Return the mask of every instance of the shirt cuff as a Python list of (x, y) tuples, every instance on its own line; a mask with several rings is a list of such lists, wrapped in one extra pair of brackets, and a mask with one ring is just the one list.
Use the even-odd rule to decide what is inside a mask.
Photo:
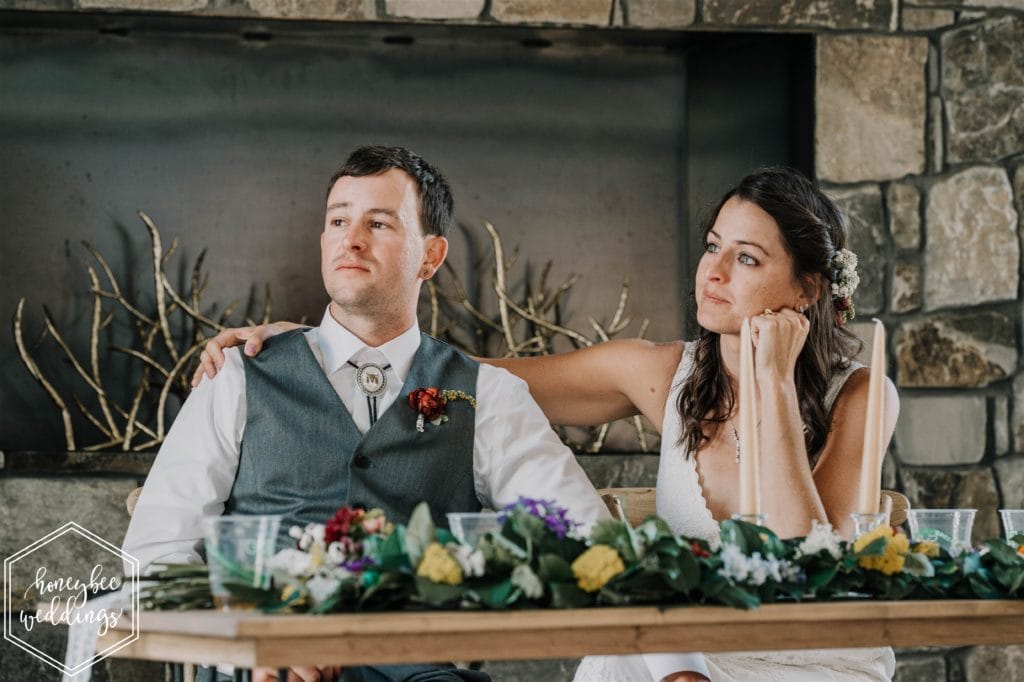
[(699, 653), (655, 653), (653, 654), (642, 654), (644, 661), (652, 675), (654, 682), (658, 682), (668, 675), (678, 672), (687, 671), (696, 672), (705, 676), (710, 680), (711, 678), (703, 654)]

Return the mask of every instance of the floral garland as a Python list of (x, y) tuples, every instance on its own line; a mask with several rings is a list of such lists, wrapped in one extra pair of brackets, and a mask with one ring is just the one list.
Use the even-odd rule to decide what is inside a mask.
[[(931, 541), (911, 544), (903, 533), (885, 525), (848, 543), (827, 525), (814, 524), (808, 536), (782, 541), (767, 528), (733, 520), (721, 522), (721, 545), (713, 550), (705, 541), (675, 535), (663, 520), (653, 515), (634, 528), (618, 520), (598, 521), (587, 540), (577, 537), (565, 511), (546, 501), (522, 499), (504, 510), (501, 529), (484, 535), (474, 547), (461, 542), (445, 529), (436, 527), (426, 504), (418, 505), (407, 526), (389, 524), (380, 510), (364, 511), (343, 507), (326, 523), (291, 529), (297, 545), (274, 556), (274, 587), (264, 591), (241, 585), (228, 587), (266, 611), (325, 613), (426, 607), (443, 608), (583, 607), (592, 605), (669, 604), (723, 604), (747, 609), (782, 599), (819, 600), (856, 595), (881, 599), (936, 598), (1024, 598), (1024, 535), (988, 541), (955, 557)], [(204, 565), (170, 565), (150, 576), (156, 581), (142, 591), (143, 608), (177, 609), (212, 607)]]
[(836, 252), (831, 261), (832, 273), (830, 291), (837, 325), (841, 326), (855, 317), (855, 309), (852, 298), (859, 283), (860, 279), (856, 269), (858, 262), (856, 253), (844, 248)]

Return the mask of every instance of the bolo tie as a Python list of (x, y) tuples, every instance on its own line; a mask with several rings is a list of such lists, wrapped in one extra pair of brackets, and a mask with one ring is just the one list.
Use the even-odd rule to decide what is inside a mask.
[(360, 391), (366, 397), (369, 415), (369, 421), (371, 428), (378, 419), (378, 396), (382, 395), (386, 389), (387, 385), (386, 370), (391, 369), (391, 363), (383, 366), (370, 362), (359, 365), (349, 359), (348, 364), (357, 369), (356, 382)]

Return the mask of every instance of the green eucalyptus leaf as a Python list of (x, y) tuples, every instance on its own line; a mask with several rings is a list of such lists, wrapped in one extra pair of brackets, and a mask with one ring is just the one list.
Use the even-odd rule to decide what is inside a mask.
[(1024, 566), (1024, 559), (1010, 546), (1001, 540), (996, 539), (987, 541), (983, 544), (988, 550), (989, 557), (1005, 565), (1011, 566), (1016, 565)]
[(406, 552), (411, 566), (418, 566), (427, 546), (435, 539), (435, 525), (431, 516), (429, 506), (424, 501), (416, 506), (411, 515), (405, 531), (405, 542)]
[(779, 539), (767, 528), (739, 520), (730, 519), (720, 522), (722, 543), (736, 545), (743, 553), (749, 556), (755, 552), (760, 552), (763, 556), (767, 554), (766, 544), (774, 546), (774, 542)]
[(462, 598), (464, 590), (461, 585), (452, 585), (436, 583), (422, 576), (415, 576), (416, 593), (423, 602), (431, 606), (439, 607), (458, 603)]
[(387, 538), (381, 539), (377, 536), (372, 536), (364, 541), (364, 552), (374, 561), (376, 568), (380, 571), (411, 571), (416, 564), (411, 564), (409, 555), (406, 550), (405, 529), (399, 525)]
[(521, 595), (521, 590), (512, 583), (510, 579), (506, 579), (495, 582), (491, 581), (475, 585), (466, 592), (468, 597), (492, 609), (504, 609), (515, 603)]
[(529, 545), (539, 544), (547, 533), (552, 533), (543, 520), (522, 509), (515, 509), (509, 513), (508, 519), (503, 529), (508, 528), (512, 534), (521, 538)]
[(435, 531), (435, 537), (438, 542), (443, 545), (446, 545), (450, 543), (454, 543), (459, 544), (459, 540), (448, 529), (441, 527), (437, 527)]
[(631, 529), (627, 523), (618, 520), (604, 519), (596, 523), (591, 532), (591, 539), (593, 544), (600, 544), (607, 545), (615, 549), (626, 563), (636, 562), (638, 558)]
[(932, 578), (935, 574), (935, 570), (933, 565), (927, 556), (922, 553), (910, 553), (905, 558), (903, 571), (908, 574), (920, 578)]
[(554, 554), (541, 554), (538, 559), (538, 569), (537, 573), (541, 580), (545, 582), (574, 582), (575, 578), (570, 565), (564, 558)]
[(559, 583), (549, 583), (552, 599), (552, 606), (556, 608), (578, 608), (591, 605), (595, 598), (580, 588), (574, 583)]

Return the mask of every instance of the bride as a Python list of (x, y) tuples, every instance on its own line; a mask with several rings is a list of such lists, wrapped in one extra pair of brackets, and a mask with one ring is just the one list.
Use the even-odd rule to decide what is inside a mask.
[[(771, 167), (745, 177), (721, 199), (703, 227), (705, 248), (697, 270), (695, 286), (699, 335), (694, 341), (657, 344), (638, 340), (612, 341), (570, 353), (539, 357), (482, 360), (505, 368), (523, 378), (553, 424), (592, 425), (643, 413), (662, 434), (656, 510), (677, 533), (720, 543), (718, 523), (739, 510), (739, 446), (736, 420), (740, 325), (749, 317), (754, 344), (762, 461), (760, 482), (768, 524), (781, 538), (805, 535), (814, 521), (827, 522), (849, 537), (858, 494), (869, 372), (853, 360), (861, 345), (844, 325), (852, 314), (852, 295), (857, 283), (854, 255), (845, 249), (847, 236), (844, 220), (836, 205), (799, 172)], [(575, 679), (587, 682), (714, 680), (886, 680), (894, 673), (894, 655), (890, 648), (588, 657), (580, 665)], [(224, 347), (246, 341), (245, 354), (257, 354), (265, 338), (296, 325), (277, 323), (271, 325), (223, 331), (209, 343), (194, 381), (215, 374)], [(894, 386), (886, 381), (885, 442), (891, 438), (900, 406)]]

